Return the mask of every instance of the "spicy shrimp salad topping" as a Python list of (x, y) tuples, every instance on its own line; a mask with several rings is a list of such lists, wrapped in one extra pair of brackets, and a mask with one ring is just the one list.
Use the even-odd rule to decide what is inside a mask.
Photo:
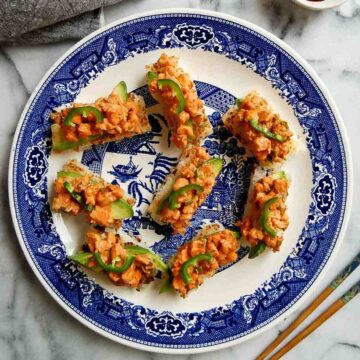
[(124, 243), (120, 235), (110, 231), (106, 231), (96, 228), (92, 228), (87, 231), (86, 236), (87, 243), (84, 247), (84, 250), (70, 257), (73, 260), (91, 269), (98, 271), (105, 271), (110, 279), (115, 285), (122, 286), (126, 285), (140, 290), (141, 284), (146, 284), (154, 280), (154, 277), (158, 271), (167, 273), (169, 269), (159, 256), (148, 249), (138, 246), (131, 242)]
[(66, 108), (51, 115), (53, 123), (52, 127), (53, 149), (56, 151), (62, 151), (75, 148), (92, 143), (102, 143), (108, 141), (112, 141), (142, 133), (150, 130), (150, 127), (145, 110), (145, 105), (142, 98), (133, 94), (128, 95), (126, 91), (126, 85), (122, 81), (112, 92), (108, 97), (98, 99), (92, 104), (78, 104), (74, 103), (71, 108)]
[(255, 257), (265, 250), (266, 246), (270, 248), (274, 251), (278, 251), (283, 240), (283, 233), (287, 228), (289, 224), (289, 219), (286, 210), (286, 200), (290, 182), (283, 171), (276, 174), (262, 178), (255, 184), (253, 196), (252, 195), (250, 212), (239, 225), (241, 226), (241, 232), (243, 239), (251, 245), (250, 257)]
[(63, 168), (67, 170), (59, 171), (55, 184), (55, 193), (52, 204), (53, 211), (63, 211), (75, 216), (84, 211), (86, 214), (87, 219), (90, 223), (100, 225), (105, 227), (110, 226), (117, 228), (121, 225), (121, 219), (133, 216), (133, 211), (131, 206), (135, 201), (131, 198), (126, 198), (123, 190), (117, 185), (113, 185), (106, 182), (96, 175), (89, 172), (85, 172), (76, 166), (73, 166), (75, 162), (70, 162)]
[(284, 161), (292, 148), (292, 143), (291, 141), (292, 133), (289, 129), (287, 122), (281, 119), (279, 115), (273, 113), (269, 105), (265, 99), (259, 96), (258, 92), (251, 92), (242, 99), (238, 99), (236, 107), (229, 110), (224, 116), (223, 120), (225, 125), (233, 135), (237, 137), (251, 152), (261, 165), (265, 165), (268, 163), (279, 162)]
[(204, 282), (205, 278), (211, 276), (221, 267), (237, 260), (237, 252), (239, 248), (238, 234), (229, 230), (219, 230), (219, 227), (208, 226), (193, 240), (181, 246), (171, 263), (172, 282), (172, 286), (182, 297), (186, 297), (189, 291), (198, 287)]
[(171, 131), (171, 140), (178, 148), (184, 148), (189, 144), (198, 144), (200, 140), (211, 133), (211, 126), (205, 112), (203, 101), (198, 97), (194, 83), (187, 74), (179, 67), (177, 57), (167, 56), (164, 52), (157, 62), (151, 66), (147, 66), (148, 71), (148, 81), (150, 93), (163, 107), (165, 117), (169, 124)]
[(157, 201), (157, 210), (161, 222), (171, 224), (174, 233), (184, 233), (189, 222), (199, 206), (202, 204), (210, 193), (215, 183), (217, 176), (221, 170), (222, 166), (222, 160), (218, 158), (211, 158), (203, 147), (191, 147), (186, 150), (184, 154), (186, 160), (179, 166), (175, 175), (175, 179), (169, 196)]

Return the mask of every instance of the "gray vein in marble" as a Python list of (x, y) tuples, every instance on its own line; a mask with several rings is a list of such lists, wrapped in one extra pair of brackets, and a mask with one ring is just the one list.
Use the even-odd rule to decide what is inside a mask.
[(305, 9), (300, 9), (291, 2), (289, 1), (284, 3), (283, 1), (277, 0), (263, 0), (262, 4), (264, 11), (269, 13), (271, 27), (281, 39), (285, 39), (289, 34), (290, 32), (297, 37), (301, 37), (304, 29), (310, 17), (314, 17), (313, 13), (312, 13)]
[(28, 98), (30, 95), (30, 93), (25, 84), (21, 75), (17, 69), (16, 65), (15, 64), (11, 58), (6, 52), (3, 48), (0, 48), (0, 55), (2, 55), (6, 61), (10, 66), (11, 69), (14, 73), (18, 82), (25, 93), (25, 94)]
[[(340, 342), (336, 343), (326, 350), (319, 358), (320, 360), (324, 359), (325, 360), (329, 360), (329, 358), (334, 359), (344, 359), (344, 355), (343, 352), (345, 351), (347, 355), (345, 359), (353, 359), (358, 358), (359, 354), (360, 347), (358, 345)], [(354, 356), (349, 355), (353, 352)], [(348, 353), (347, 350), (351, 350)]]
[(342, 69), (341, 75), (345, 75), (344, 76), (353, 78), (354, 77), (359, 78), (360, 76), (360, 68), (359, 71), (355, 71), (344, 69), (343, 71)]
[(201, 6), (211, 7), (213, 10), (218, 11), (219, 11), (220, 4), (220, 0), (201, 0)]
[(360, 350), (360, 346), (355, 344), (343, 342), (340, 342), (335, 345), (347, 346), (355, 349)]
[(340, 17), (344, 19), (350, 19), (355, 18), (360, 16), (360, 9), (359, 7), (355, 7), (346, 12), (338, 10), (337, 9), (336, 13), (335, 13), (337, 17)]

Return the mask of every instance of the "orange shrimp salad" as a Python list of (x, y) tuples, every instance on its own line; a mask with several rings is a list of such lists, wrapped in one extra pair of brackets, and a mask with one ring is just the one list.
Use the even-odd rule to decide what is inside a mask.
[(255, 184), (253, 195), (250, 201), (251, 205), (249, 213), (240, 224), (242, 236), (252, 247), (258, 246), (261, 242), (274, 251), (278, 251), (283, 240), (283, 233), (287, 228), (289, 224), (289, 219), (286, 210), (286, 200), (290, 183), (283, 172), (270, 176), (264, 177)]
[[(210, 160), (213, 159), (207, 153), (205, 148), (196, 146), (184, 150), (185, 161), (179, 165), (175, 175), (175, 180), (173, 184), (171, 193), (168, 199), (155, 199), (155, 207), (159, 209), (159, 218), (162, 223), (166, 223), (172, 226), (174, 233), (184, 234), (190, 220), (200, 205), (204, 202), (211, 191), (216, 181), (217, 176)], [(176, 192), (178, 192), (178, 197), (170, 196)], [(171, 198), (176, 202), (175, 206), (172, 206)], [(193, 183), (198, 189), (190, 188)], [(221, 159), (216, 159), (218, 160), (222, 163)]]
[[(87, 246), (92, 253), (99, 253), (101, 257), (102, 262), (108, 265), (110, 264), (119, 268), (124, 266), (129, 255), (125, 245), (131, 246), (133, 243), (128, 243), (124, 244), (123, 240), (119, 235), (109, 231), (102, 231), (95, 228), (91, 228), (86, 232)], [(154, 261), (148, 254), (139, 254), (134, 257), (132, 262), (124, 272), (116, 272), (108, 271), (107, 274), (109, 278), (115, 285), (122, 286), (129, 286), (139, 290), (142, 284), (147, 284), (154, 280), (154, 277), (157, 271)], [(86, 265), (91, 268), (98, 265), (95, 259), (93, 259)]]
[[(131, 198), (125, 198), (125, 192), (117, 185), (113, 185), (106, 182), (99, 177), (78, 167), (75, 163), (70, 161), (64, 168), (65, 170), (59, 172), (54, 186), (55, 192), (51, 208), (55, 211), (62, 211), (77, 216), (80, 212), (85, 211), (87, 219), (90, 223), (100, 225), (106, 227), (113, 227), (118, 228), (121, 224), (121, 215), (129, 218), (132, 214), (132, 210), (131, 206), (135, 201)], [(119, 216), (119, 208), (124, 211)]]
[(172, 282), (173, 287), (182, 297), (186, 297), (189, 291), (198, 287), (204, 282), (205, 278), (214, 275), (215, 271), (221, 267), (237, 260), (237, 252), (239, 248), (239, 242), (235, 233), (229, 230), (220, 230), (218, 225), (213, 226), (208, 226), (197, 236), (191, 241), (181, 246), (171, 262)]
[(261, 165), (265, 165), (268, 163), (284, 161), (292, 148), (292, 143), (291, 141), (292, 133), (289, 129), (287, 122), (281, 119), (279, 115), (273, 113), (267, 101), (254, 91), (245, 96), (245, 98), (238, 100), (237, 106), (231, 109), (224, 115), (223, 120), (225, 127), (245, 145)]
[[(75, 148), (88, 143), (97, 144), (129, 137), (149, 131), (150, 127), (146, 113), (144, 100), (141, 97), (131, 93), (124, 102), (114, 90), (108, 97), (100, 98), (91, 104), (80, 104), (74, 103), (71, 107), (52, 114), (51, 118), (54, 124), (52, 125), (53, 147), (54, 151), (62, 151), (71, 148)], [(71, 116), (68, 120), (69, 113), (75, 109), (83, 109), (85, 110)]]
[[(212, 132), (212, 127), (205, 113), (203, 101), (198, 97), (194, 82), (190, 78), (178, 65), (178, 59), (173, 56), (167, 56), (164, 52), (155, 64), (146, 67), (149, 72), (153, 76), (148, 77), (149, 89), (151, 94), (163, 107), (165, 117), (170, 127), (171, 133), (171, 140), (178, 148), (185, 148), (189, 143), (194, 144), (199, 144), (200, 140), (208, 135)], [(160, 84), (163, 79), (167, 79), (173, 82), (177, 88), (178, 93), (168, 85)]]

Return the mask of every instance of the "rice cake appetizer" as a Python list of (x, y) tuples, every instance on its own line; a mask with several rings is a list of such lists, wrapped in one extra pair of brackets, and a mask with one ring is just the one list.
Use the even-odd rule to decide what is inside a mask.
[(169, 125), (171, 132), (171, 140), (173, 144), (182, 149), (186, 148), (187, 144), (193, 144), (198, 145), (202, 139), (212, 133), (212, 127), (205, 113), (204, 103), (199, 97), (196, 90), (195, 85), (188, 74), (183, 71), (178, 65), (178, 59), (173, 56), (167, 56), (164, 52), (155, 64), (146, 67), (148, 71), (148, 83), (150, 92), (154, 99), (158, 101), (163, 107), (164, 115)]
[(229, 264), (237, 260), (238, 256), (238, 251), (240, 246), (239, 239), (240, 234), (229, 230), (221, 230), (219, 225), (209, 225), (200, 231), (194, 239), (186, 243), (179, 248), (177, 253), (170, 262), (170, 266), (172, 277), (171, 285), (182, 297), (186, 297), (188, 292), (200, 286), (207, 277), (211, 277), (221, 267)]
[(281, 119), (279, 115), (274, 113), (271, 109), (267, 101), (254, 91), (245, 96), (243, 99), (238, 99), (236, 105), (229, 110), (223, 117), (223, 122), (226, 128), (245, 145), (255, 158), (256, 158), (260, 165), (266, 165), (284, 161), (293, 147), (292, 138), (292, 133), (289, 129), (287, 122)]
[(86, 148), (96, 144), (101, 144), (113, 141), (117, 141), (150, 131), (151, 127), (147, 117), (144, 99), (140, 96), (133, 93), (128, 94), (125, 82), (120, 82), (108, 97), (97, 99), (94, 103), (86, 104), (73, 103), (71, 107), (63, 109), (50, 115), (54, 125), (51, 125), (53, 150), (59, 152), (71, 149), (77, 150)]
[(133, 211), (132, 206), (136, 201), (124, 193), (120, 186), (110, 184), (97, 175), (91, 172), (75, 160), (70, 160), (57, 175), (55, 182), (55, 195), (52, 202), (52, 209), (55, 211), (61, 211), (75, 216), (84, 211), (87, 219), (90, 223), (106, 227), (112, 227), (116, 228), (120, 227), (122, 220), (133, 216)]
[(69, 257), (72, 260), (86, 267), (99, 272), (104, 271), (112, 282), (118, 286), (129, 286), (138, 290), (143, 284), (147, 284), (153, 281), (156, 274), (159, 271), (168, 275), (169, 271), (169, 267), (163, 261), (160, 256), (148, 249), (140, 246), (131, 242), (125, 242), (123, 238), (118, 234), (116, 234), (112, 231), (99, 228), (90, 228), (86, 234), (86, 244), (81, 251)]
[(149, 209), (150, 214), (154, 221), (160, 224), (170, 224), (173, 230), (174, 234), (179, 233), (183, 234), (189, 224), (190, 220), (197, 210), (206, 199), (216, 182), (216, 178), (222, 169), (223, 161), (219, 158), (213, 158), (207, 153), (205, 148), (198, 146), (189, 146), (183, 153), (179, 163), (173, 174), (168, 175), (163, 186), (157, 193)]
[(241, 229), (242, 239), (248, 243), (251, 247), (249, 257), (253, 258), (261, 254), (267, 247), (278, 252), (283, 241), (283, 235), (289, 224), (289, 219), (287, 213), (286, 202), (290, 181), (283, 170), (272, 175), (263, 177), (255, 183), (252, 193), (249, 198), (248, 207), (245, 215), (243, 221), (238, 223)]

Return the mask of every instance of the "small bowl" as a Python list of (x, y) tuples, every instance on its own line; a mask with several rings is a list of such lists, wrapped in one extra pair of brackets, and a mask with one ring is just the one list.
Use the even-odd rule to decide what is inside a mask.
[(327, 0), (319, 1), (299, 0), (292, 0), (292, 1), (301, 6), (310, 9), (318, 11), (333, 8), (339, 6), (345, 2), (347, 0)]

